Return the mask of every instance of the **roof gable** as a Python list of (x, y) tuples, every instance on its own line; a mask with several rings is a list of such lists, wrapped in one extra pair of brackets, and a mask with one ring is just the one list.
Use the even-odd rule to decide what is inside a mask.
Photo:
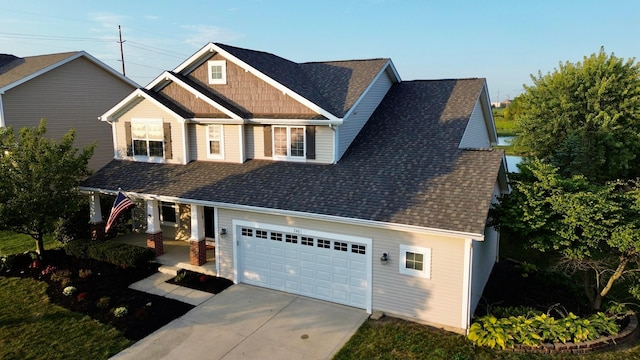
[(97, 66), (133, 86), (138, 87), (135, 82), (118, 73), (110, 67), (83, 51), (78, 51), (74, 52), (69, 52), (53, 54), (26, 57), (22, 58), (23, 61), (16, 65), (9, 63), (9, 69), (0, 68), (0, 94), (21, 84), (80, 57), (84, 57)]

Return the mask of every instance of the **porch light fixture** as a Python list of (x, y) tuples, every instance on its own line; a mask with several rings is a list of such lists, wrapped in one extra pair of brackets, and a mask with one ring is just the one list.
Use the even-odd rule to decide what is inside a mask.
[(380, 260), (382, 265), (386, 265), (388, 260), (389, 260), (389, 254), (386, 252), (384, 252), (381, 257)]
[(219, 230), (219, 234), (222, 236), (226, 235), (227, 231), (226, 228), (222, 228)]

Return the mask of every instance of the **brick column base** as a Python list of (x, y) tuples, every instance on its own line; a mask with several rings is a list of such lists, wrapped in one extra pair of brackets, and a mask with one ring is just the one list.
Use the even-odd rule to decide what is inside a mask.
[(163, 233), (161, 230), (160, 232), (153, 234), (147, 234), (147, 248), (149, 248), (153, 250), (157, 256), (163, 255)]
[(198, 241), (190, 240), (190, 265), (201, 266), (207, 262), (206, 257), (207, 257), (206, 252), (206, 241), (203, 239)]
[(95, 223), (91, 222), (89, 226), (90, 232), (90, 236), (91, 240), (98, 241), (103, 241), (105, 238), (105, 226), (106, 226), (104, 221), (102, 221)]

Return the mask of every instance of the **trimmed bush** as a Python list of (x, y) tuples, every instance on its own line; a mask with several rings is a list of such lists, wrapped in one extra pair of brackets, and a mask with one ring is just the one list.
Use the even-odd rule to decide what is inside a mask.
[(112, 241), (104, 241), (76, 240), (65, 245), (65, 250), (68, 255), (83, 258), (90, 258), (111, 263), (123, 267), (138, 267), (143, 266), (155, 259), (155, 253), (150, 249), (141, 247)]

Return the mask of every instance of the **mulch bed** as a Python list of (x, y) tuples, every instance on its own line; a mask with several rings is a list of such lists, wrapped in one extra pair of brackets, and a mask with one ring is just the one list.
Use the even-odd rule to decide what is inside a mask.
[(168, 280), (165, 282), (177, 285), (197, 290), (199, 290), (211, 293), (216, 294), (224, 290), (233, 284), (233, 282), (225, 278), (200, 274), (192, 271), (182, 269), (178, 271), (178, 276)]
[[(109, 263), (88, 259), (81, 259), (69, 256), (62, 250), (50, 250), (45, 255), (45, 260), (33, 262), (28, 254), (19, 256), (10, 271), (1, 273), (0, 276), (15, 277), (28, 277), (43, 281), (49, 285), (47, 292), (51, 302), (75, 312), (85, 314), (103, 323), (111, 325), (123, 333), (126, 338), (136, 341), (150, 334), (164, 325), (191, 310), (193, 306), (179, 301), (134, 290), (127, 288), (131, 284), (157, 272), (158, 264), (152, 263), (142, 268), (123, 268)], [(118, 318), (113, 311), (120, 307), (127, 307), (127, 314)], [(73, 286), (78, 290), (72, 295), (64, 295), (63, 290), (68, 286)]]

